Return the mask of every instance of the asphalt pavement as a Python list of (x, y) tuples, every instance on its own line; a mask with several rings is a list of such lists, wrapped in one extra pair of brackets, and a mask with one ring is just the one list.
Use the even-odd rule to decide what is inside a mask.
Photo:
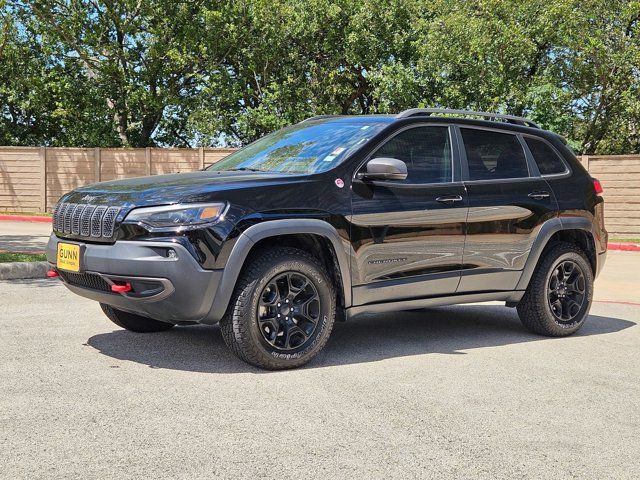
[(527, 333), (520, 325), (515, 310), (497, 305), (471, 305), (367, 316), (337, 325), (324, 352), (305, 368), (283, 372), (262, 372), (236, 359), (224, 346), (218, 327), (188, 326), (157, 334), (133, 334), (111, 324), (93, 302), (73, 295), (55, 280), (0, 281), (0, 477), (9, 479), (60, 478), (234, 478), (361, 478), (474, 478), (491, 479), (638, 478), (640, 470), (640, 305), (640, 253), (611, 252), (607, 268), (596, 285), (597, 298), (585, 327), (575, 336), (555, 340)]

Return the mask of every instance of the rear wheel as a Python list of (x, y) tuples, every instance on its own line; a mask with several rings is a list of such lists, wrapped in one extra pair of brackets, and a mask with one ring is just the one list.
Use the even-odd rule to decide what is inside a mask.
[(330, 276), (320, 261), (306, 252), (298, 249), (286, 247), (268, 250), (250, 260), (240, 277), (227, 312), (219, 324), (225, 343), (238, 357), (255, 366), (272, 370), (298, 367), (306, 363), (319, 353), (328, 340), (335, 319), (336, 295)]
[(109, 305), (101, 303), (100, 306), (107, 317), (114, 323), (122, 328), (135, 332), (142, 333), (148, 333), (165, 331), (173, 327), (174, 324), (160, 321), (139, 315), (119, 310)]
[(562, 242), (551, 247), (540, 261), (523, 298), (517, 306), (519, 317), (526, 328), (535, 333), (550, 336), (564, 336), (572, 334), (582, 327), (588, 315), (592, 300), (594, 276), (591, 266), (583, 251), (575, 245)]

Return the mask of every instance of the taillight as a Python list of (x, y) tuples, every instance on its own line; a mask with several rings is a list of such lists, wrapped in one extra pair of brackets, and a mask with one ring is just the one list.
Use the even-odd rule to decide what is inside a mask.
[(593, 183), (596, 195), (597, 194), (602, 194), (603, 192), (603, 188), (601, 182), (597, 179), (593, 178)]

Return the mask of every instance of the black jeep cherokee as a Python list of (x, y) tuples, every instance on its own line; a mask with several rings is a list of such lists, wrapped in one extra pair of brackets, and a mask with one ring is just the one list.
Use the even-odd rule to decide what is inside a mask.
[(412, 109), (395, 116), (318, 116), (268, 135), (203, 171), (108, 182), (80, 188), (65, 195), (55, 208), (52, 235), (48, 244), (49, 276), (59, 276), (71, 291), (99, 302), (106, 315), (119, 326), (138, 332), (156, 332), (187, 323), (219, 324), (225, 341), (234, 353), (251, 364), (268, 369), (292, 368), (310, 361), (326, 344), (335, 320), (357, 314), (496, 300), (516, 308), (525, 327), (538, 334), (563, 337), (577, 331), (586, 319), (592, 299), (594, 278), (604, 263), (607, 241), (600, 184), (590, 177), (560, 136), (543, 130), (527, 119), (481, 112), (427, 109)]

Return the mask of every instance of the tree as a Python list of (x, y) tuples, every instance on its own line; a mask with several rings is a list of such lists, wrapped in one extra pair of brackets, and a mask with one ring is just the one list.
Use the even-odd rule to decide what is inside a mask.
[(527, 0), (465, 0), (222, 0), (215, 2), (176, 0), (10, 0), (0, 6), (0, 142), (11, 144), (130, 146), (243, 145), (273, 130), (316, 114), (351, 114), (390, 113), (417, 106), (468, 108), (530, 116), (544, 127), (562, 133), (578, 151), (586, 153), (640, 153), (640, 0)]
[[(0, 5), (0, 21), (2, 32), (0, 43), (0, 144), (82, 145), (88, 142), (95, 144), (108, 144), (113, 141), (109, 127), (99, 120), (106, 114), (100, 107), (99, 98), (88, 83), (81, 69), (69, 64), (63, 64), (57, 61), (55, 54), (40, 41), (28, 22), (17, 22), (20, 13), (6, 5)], [(91, 129), (86, 128), (91, 123)]]
[[(379, 110), (378, 102), (374, 95), (376, 83), (386, 65), (393, 65), (410, 60), (412, 47), (408, 36), (416, 3), (402, 0), (353, 2), (349, 0), (330, 1), (326, 0), (257, 0), (233, 2), (224, 12), (227, 24), (224, 30), (227, 49), (222, 68), (217, 65), (208, 68), (209, 76), (197, 109), (191, 119), (194, 130), (203, 133), (211, 143), (217, 140), (234, 143), (246, 143), (272, 130), (315, 114), (344, 114), (373, 113)], [(207, 24), (206, 39), (215, 39), (220, 32)]]
[(574, 96), (579, 102), (574, 110), (578, 119), (577, 136), (580, 140), (580, 150), (587, 154), (614, 151), (619, 152), (640, 151), (640, 42), (640, 1), (630, 1), (599, 2), (594, 0), (582, 5), (580, 16), (585, 29), (589, 34), (586, 39), (574, 38), (573, 48), (575, 52), (566, 80)]
[[(576, 149), (584, 153), (638, 151), (638, 111), (640, 100), (636, 94), (640, 85), (638, 28), (639, 2), (616, 1), (560, 1), (551, 3), (545, 0), (522, 2), (507, 0), (475, 0), (467, 2), (431, 2), (428, 7), (441, 13), (419, 23), (419, 52), (416, 75), (422, 84), (431, 85), (431, 91), (422, 93), (422, 101), (431, 104), (494, 111), (529, 116), (545, 127), (567, 136)], [(613, 137), (635, 139), (635, 146), (630, 142), (613, 144), (607, 139)]]
[(141, 147), (153, 145), (154, 134), (172, 138), (172, 143), (187, 146), (190, 141), (182, 136), (184, 113), (197, 94), (203, 72), (199, 59), (216, 45), (206, 45), (198, 41), (203, 19), (198, 14), (201, 7), (200, 2), (162, 0), (80, 1), (37, 0), (21, 6), (22, 10), (31, 20), (42, 36), (42, 43), (56, 50), (62, 64), (81, 67), (90, 83), (98, 91), (110, 114), (121, 145)]

